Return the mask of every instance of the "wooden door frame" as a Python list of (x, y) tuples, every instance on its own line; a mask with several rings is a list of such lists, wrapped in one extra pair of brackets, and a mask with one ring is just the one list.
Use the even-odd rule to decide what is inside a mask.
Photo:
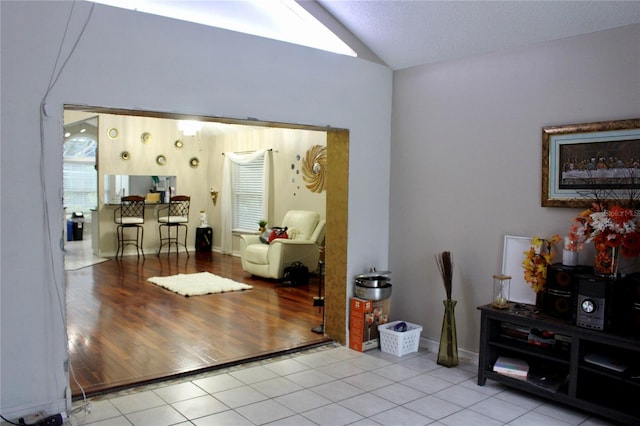
[(349, 160), (349, 131), (342, 129), (332, 129), (327, 131), (327, 178), (326, 185), (327, 189), (326, 212), (327, 227), (326, 234), (326, 251), (325, 256), (326, 264), (325, 287), (325, 335), (346, 346), (347, 284), (348, 211), (348, 182)]

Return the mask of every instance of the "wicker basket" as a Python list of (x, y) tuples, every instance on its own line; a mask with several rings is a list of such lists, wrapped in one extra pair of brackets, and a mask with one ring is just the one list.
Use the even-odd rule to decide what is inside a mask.
[(419, 342), (422, 330), (422, 326), (406, 322), (407, 326), (407, 330), (403, 332), (393, 331), (394, 326), (403, 321), (396, 321), (381, 325), (378, 328), (380, 338), (381, 352), (388, 353), (400, 357), (409, 353), (417, 352), (419, 347)]

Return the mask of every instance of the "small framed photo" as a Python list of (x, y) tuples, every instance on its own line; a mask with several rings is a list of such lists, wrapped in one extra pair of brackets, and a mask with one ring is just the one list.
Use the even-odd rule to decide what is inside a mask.
[(503, 253), (502, 274), (511, 277), (511, 284), (509, 301), (534, 305), (536, 301), (536, 294), (528, 283), (524, 280), (524, 270), (521, 264), (525, 258), (525, 253), (530, 249), (531, 245), (532, 237), (505, 235), (503, 246)]
[(628, 199), (630, 194), (640, 195), (640, 119), (635, 119), (542, 127), (542, 193), (541, 206), (546, 207), (588, 207), (595, 198), (602, 199)]

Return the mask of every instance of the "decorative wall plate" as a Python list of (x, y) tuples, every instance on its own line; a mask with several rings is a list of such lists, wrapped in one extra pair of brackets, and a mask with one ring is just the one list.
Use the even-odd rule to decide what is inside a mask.
[(325, 188), (325, 180), (327, 161), (326, 146), (316, 145), (308, 149), (303, 160), (303, 165), (302, 169), (303, 175), (303, 179), (306, 183), (306, 187), (313, 192), (322, 192)]
[(152, 140), (152, 136), (149, 132), (145, 132), (141, 134), (141, 139), (142, 143), (150, 143)]
[(198, 167), (200, 162), (198, 158), (196, 157), (194, 157), (189, 160), (190, 167), (194, 168)]
[(175, 148), (180, 149), (183, 147), (183, 142), (180, 140), (176, 140), (174, 144)]
[(163, 166), (166, 164), (167, 160), (165, 156), (163, 155), (159, 155), (158, 157), (157, 155), (156, 162), (157, 164)]
[(109, 128), (107, 131), (107, 135), (110, 139), (114, 139), (118, 138), (119, 134), (119, 133), (118, 129), (114, 128)]
[(129, 160), (130, 158), (130, 153), (127, 151), (122, 151), (120, 155), (120, 158), (123, 160)]

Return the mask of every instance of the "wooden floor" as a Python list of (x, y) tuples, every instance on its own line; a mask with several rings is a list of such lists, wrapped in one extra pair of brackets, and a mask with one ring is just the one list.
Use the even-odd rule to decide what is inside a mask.
[[(276, 281), (258, 279), (242, 271), (239, 258), (212, 253), (192, 252), (189, 258), (184, 253), (158, 256), (150, 252), (144, 259), (126, 255), (122, 260), (111, 260), (67, 273), (67, 310), (70, 363), (76, 379), (87, 395), (94, 394), (160, 379), (209, 369), (328, 341), (324, 335), (310, 331), (322, 323), (322, 314), (319, 308), (313, 306), (313, 297), (318, 295), (318, 276), (313, 276), (308, 286), (290, 287)], [(145, 281), (150, 277), (207, 271), (252, 285), (253, 290), (193, 297), (181, 296)], [(81, 390), (71, 377), (73, 398), (81, 396)]]

